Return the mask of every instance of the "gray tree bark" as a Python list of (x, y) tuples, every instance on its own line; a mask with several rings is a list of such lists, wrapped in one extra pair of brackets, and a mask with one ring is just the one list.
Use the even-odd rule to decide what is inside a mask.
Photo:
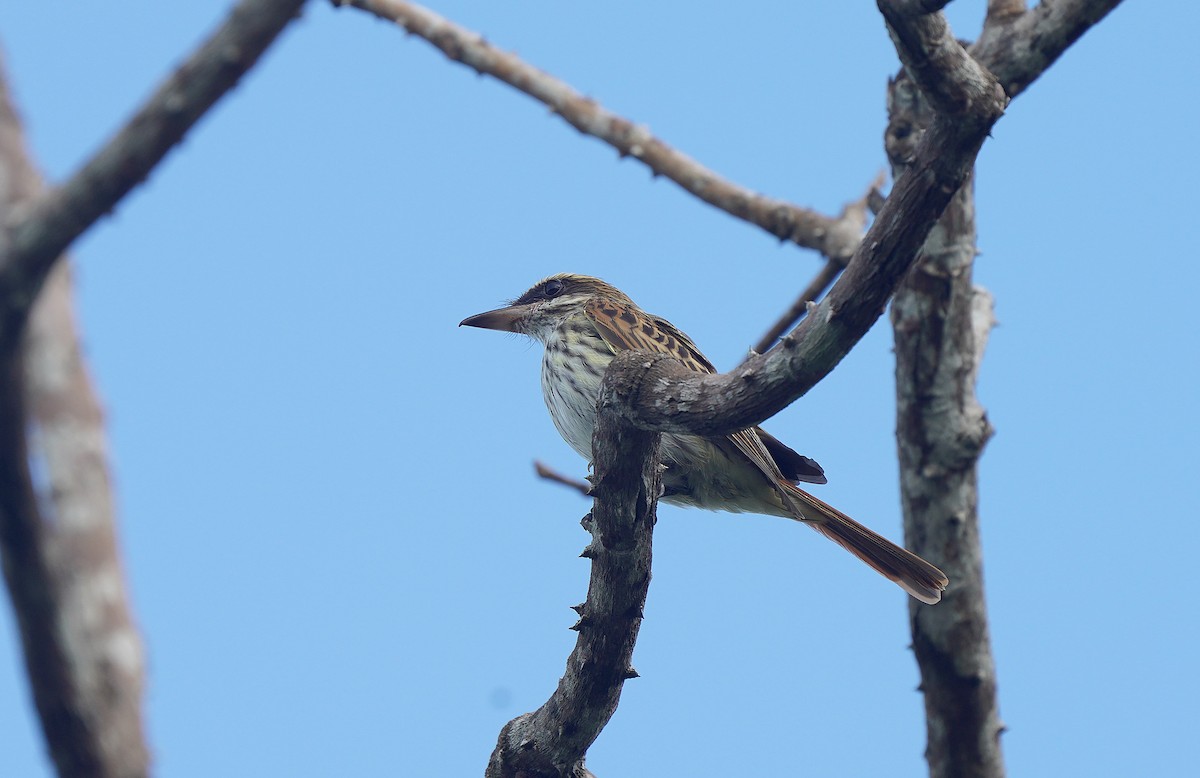
[[(910, 607), (910, 624), (925, 697), (928, 761), (932, 778), (1001, 778), (1004, 774), (995, 666), (992, 658), (983, 585), (977, 485), (977, 462), (993, 430), (975, 395), (976, 377), (993, 320), (991, 295), (971, 282), (976, 253), (973, 178), (959, 190), (925, 242), (920, 260), (896, 292), (891, 309), (896, 359), (897, 437), (906, 546), (940, 567), (952, 581), (938, 608)], [(901, 175), (932, 114), (913, 82), (903, 74), (889, 86), (889, 124), (885, 143), (896, 174)]]
[[(150, 757), (144, 736), (141, 708), (143, 677), (142, 643), (131, 616), (118, 550), (103, 417), (84, 364), (72, 310), (69, 264), (60, 261), (43, 287), (21, 331), (2, 334), (0, 356), (0, 545), (3, 549), (4, 573), (19, 627), (34, 700), (58, 775), (133, 778), (148, 774)], [(41, 194), (41, 180), (25, 154), (20, 124), (0, 71), (0, 224)]]

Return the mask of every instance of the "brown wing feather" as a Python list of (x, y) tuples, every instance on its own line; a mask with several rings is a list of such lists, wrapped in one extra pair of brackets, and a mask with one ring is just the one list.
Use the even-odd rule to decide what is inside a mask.
[(761, 428), (755, 428), (756, 433), (772, 458), (779, 467), (784, 476), (793, 483), (802, 482), (818, 484), (826, 484), (827, 480), (821, 467), (815, 460), (799, 454)]
[(632, 305), (605, 298), (597, 298), (589, 303), (585, 309), (603, 338), (616, 350), (638, 350), (653, 353), (666, 353), (681, 361), (691, 370), (704, 373), (717, 373), (716, 369), (703, 355), (687, 336), (665, 320), (649, 316)]
[[(678, 359), (691, 370), (704, 373), (717, 373), (716, 369), (687, 336), (664, 319), (649, 316), (632, 305), (609, 299), (599, 298), (589, 303), (585, 310), (606, 342), (616, 350), (639, 350), (654, 353), (666, 353)], [(732, 433), (729, 437), (740, 452), (748, 458), (772, 484), (796, 479), (786, 477), (760, 437), (758, 427)]]

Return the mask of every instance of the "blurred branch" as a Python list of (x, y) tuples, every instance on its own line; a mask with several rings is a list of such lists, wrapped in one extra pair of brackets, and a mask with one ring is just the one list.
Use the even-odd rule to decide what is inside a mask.
[(481, 35), (458, 25), (421, 6), (401, 0), (331, 0), (337, 6), (348, 5), (393, 22), (437, 47), (450, 59), (465, 64), (481, 74), (488, 74), (541, 102), (582, 133), (595, 137), (614, 147), (622, 157), (636, 157), (655, 174), (669, 179), (697, 198), (736, 217), (760, 227), (781, 240), (818, 251), (827, 258), (844, 264), (853, 252), (862, 229), (853, 234), (854, 241), (848, 244), (839, 220), (781, 200), (770, 198), (731, 182), (652, 135), (647, 128), (611, 112), (558, 79), (489, 44)]
[(547, 480), (558, 483), (580, 492), (585, 497), (593, 497), (591, 485), (587, 482), (571, 478), (556, 471), (539, 461), (534, 461), (535, 473), (540, 477)]
[[(1118, 5), (1121, 0), (1043, 0), (1031, 10), (1014, 13), (1023, 3), (992, 0), (982, 33), (970, 49), (972, 56), (990, 70), (1000, 82), (1009, 96), (1014, 97), (1025, 90), (1077, 40)], [(993, 12), (992, 5), (1005, 7)]]
[(898, 55), (910, 77), (915, 81), (934, 110), (942, 115), (970, 112), (976, 103), (990, 103), (994, 98), (994, 77), (962, 47), (951, 33), (944, 16), (938, 10), (947, 3), (928, 0), (877, 0), (877, 4), (884, 17)]
[[(22, 344), (14, 337), (4, 339), (0, 355), (0, 536), (5, 579), (19, 628), (31, 690), (49, 751), (60, 776), (128, 778), (148, 775), (150, 757), (142, 725), (143, 654), (141, 641), (132, 619), (116, 541), (115, 520), (102, 416), (83, 363), (72, 310), (69, 265), (61, 261), (33, 306)], [(7, 219), (39, 195), (42, 183), (25, 152), (21, 127), (0, 67), (0, 219)]]
[(142, 724), (143, 645), (132, 622), (118, 550), (102, 414), (83, 364), (71, 308), (69, 271), (61, 255), (72, 242), (140, 182), (197, 121), (248, 70), (300, 8), (304, 0), (242, 0), (219, 29), (183, 63), (115, 137), (61, 187), (45, 191), (25, 152), (19, 120), (0, 72), (0, 406), (0, 536), (4, 573), (19, 628), (33, 695), (49, 750), (60, 776), (128, 778), (148, 775), (150, 759)]
[(1026, 0), (988, 0), (986, 12), (985, 27), (1004, 23), (1011, 17), (1024, 13), (1026, 9)]
[(218, 29), (159, 88), (116, 135), (64, 184), (48, 191), (7, 216), (0, 246), (0, 338), (12, 338), (19, 332), (30, 307), (55, 261), (70, 244), (142, 181), (191, 128), (248, 71), (303, 5), (303, 0), (241, 0)]
[(590, 775), (584, 767), (584, 756), (617, 708), (624, 681), (637, 676), (630, 662), (641, 622), (650, 579), (653, 530), (661, 479), (658, 451), (659, 435), (628, 426), (612, 409), (624, 392), (613, 385), (627, 378), (621, 367), (639, 362), (645, 356), (634, 351), (616, 356), (603, 381), (593, 442), (595, 505), (583, 524), (593, 537), (582, 555), (593, 563), (586, 602), (575, 607), (580, 617), (573, 629), (580, 633), (558, 686), (547, 702), (534, 712), (518, 716), (503, 727), (485, 774), (490, 778), (553, 778)]

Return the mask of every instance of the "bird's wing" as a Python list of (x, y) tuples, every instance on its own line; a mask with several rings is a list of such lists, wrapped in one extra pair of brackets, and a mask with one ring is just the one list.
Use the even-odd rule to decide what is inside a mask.
[(761, 428), (755, 427), (755, 432), (785, 477), (794, 484), (801, 482), (820, 484), (826, 484), (827, 480), (821, 467), (815, 460), (799, 454)]
[[(669, 354), (693, 371), (712, 374), (718, 371), (687, 336), (666, 320), (648, 315), (630, 304), (608, 299), (600, 298), (589, 303), (585, 310), (603, 339), (616, 351), (633, 350)], [(813, 460), (801, 456), (757, 427), (737, 431), (728, 436), (738, 451), (757, 467), (774, 487), (783, 482), (814, 479), (818, 474), (824, 483), (824, 474)], [(808, 477), (796, 478), (785, 476), (768, 447), (772, 444), (780, 448), (784, 466), (802, 473)], [(805, 465), (789, 459), (784, 452), (805, 461)], [(816, 474), (808, 468), (815, 467)]]
[(712, 374), (717, 372), (715, 368), (685, 334), (663, 319), (649, 316), (634, 306), (610, 299), (599, 298), (589, 302), (585, 309), (597, 330), (614, 351), (637, 350), (652, 353), (665, 353), (676, 358), (693, 371)]

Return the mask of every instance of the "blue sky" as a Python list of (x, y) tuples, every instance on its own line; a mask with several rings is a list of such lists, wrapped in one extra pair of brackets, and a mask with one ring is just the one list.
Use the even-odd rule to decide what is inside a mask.
[[(559, 121), (527, 97), (451, 63), (427, 45), (363, 14), (318, 3), (139, 190), (75, 246), (79, 307), (90, 363), (108, 414), (127, 573), (148, 651), (147, 715), (159, 775), (181, 778), (220, 775), (480, 775), (503, 722), (542, 703), (561, 675), (588, 576), (580, 497), (533, 477), (533, 458), (580, 476), (585, 466), (556, 434), (539, 397), (539, 350), (517, 338), (455, 326), (555, 271), (597, 274), (687, 331), (719, 367), (730, 368), (818, 269), (818, 259), (700, 203)], [(1197, 722), (1195, 480), (1200, 453), (1194, 195), (1197, 178), (1196, 5), (1176, 0), (1121, 6), (1010, 107), (978, 161), (979, 282), (997, 297), (997, 315), (979, 389), (997, 432), (981, 465), (981, 511), (1006, 755), (1012, 774), (1118, 776), (1181, 773)], [(784, 520), (661, 508), (647, 615), (619, 712), (589, 754), (599, 776), (812, 774), (921, 776), (924, 727), (902, 593), (814, 534)], [(527, 0), (519, 3), (443, 2), (435, 9), (567, 81), (739, 183), (832, 213), (883, 168), (884, 85), (896, 59), (873, 4), (752, 2), (708, 13), (686, 2), (582, 4)], [(34, 153), (51, 181), (66, 177), (225, 12), (228, 2), (169, 4), (118, 0), (97, 14), (63, 2), (6, 6), (0, 36)], [(831, 481), (817, 494), (893, 538), (899, 536), (889, 327), (882, 321), (824, 383), (764, 426), (823, 465)], [(10, 608), (0, 608), (0, 744), (7, 776), (50, 775), (29, 702)], [(977, 33), (983, 2), (954, 2), (950, 19), (960, 38)]]

